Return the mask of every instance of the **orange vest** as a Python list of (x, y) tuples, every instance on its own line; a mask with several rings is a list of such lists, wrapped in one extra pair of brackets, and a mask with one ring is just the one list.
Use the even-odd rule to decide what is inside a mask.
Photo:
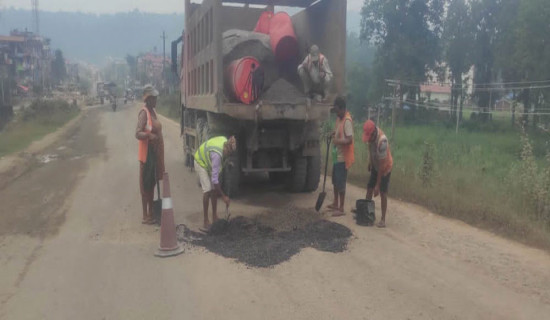
[[(148, 139), (143, 139), (145, 140), (138, 140), (138, 160), (143, 163), (145, 163), (147, 158), (148, 146)], [(152, 130), (152, 120), (151, 115), (148, 109), (145, 106), (141, 108), (146, 112), (147, 118), (147, 122), (145, 128), (145, 132), (150, 133)]]
[[(326, 70), (324, 70), (324, 66), (323, 65), (325, 57), (324, 55), (320, 53), (319, 56), (319, 62), (317, 66), (319, 72), (326, 72)], [(306, 62), (307, 68), (307, 70), (311, 70), (313, 66), (313, 62), (311, 59), (310, 55), (308, 53), (307, 60), (307, 64)]]
[[(349, 169), (355, 160), (354, 155), (354, 140), (352, 137), (352, 142), (347, 145), (341, 145), (337, 146), (341, 149), (344, 158), (346, 169)], [(338, 126), (337, 130), (339, 139), (344, 137), (344, 125), (346, 120), (349, 120), (352, 124), (352, 118), (349, 112), (347, 112), (342, 120), (338, 119), (336, 125)]]
[[(388, 140), (387, 145), (386, 156), (380, 168), (378, 168), (382, 173), (383, 177), (384, 176), (391, 172), (393, 165), (393, 160), (390, 149), (389, 141), (382, 130), (378, 128), (378, 134), (376, 144), (376, 149), (378, 152), (381, 142), (385, 139), (387, 142)], [(373, 159), (374, 155), (371, 154), (371, 161), (378, 161), (378, 159)]]

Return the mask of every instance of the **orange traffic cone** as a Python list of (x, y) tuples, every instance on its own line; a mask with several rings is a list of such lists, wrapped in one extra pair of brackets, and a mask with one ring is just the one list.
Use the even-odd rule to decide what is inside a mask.
[(170, 193), (170, 187), (168, 174), (164, 172), (163, 181), (163, 189), (162, 208), (161, 227), (160, 234), (161, 236), (159, 249), (156, 251), (155, 256), (162, 257), (166, 257), (178, 255), (184, 252), (184, 249), (177, 243), (176, 230), (171, 196)]

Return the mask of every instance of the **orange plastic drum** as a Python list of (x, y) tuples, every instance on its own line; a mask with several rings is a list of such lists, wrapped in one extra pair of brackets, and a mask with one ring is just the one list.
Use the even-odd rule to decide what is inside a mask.
[(253, 57), (248, 56), (234, 61), (226, 68), (226, 79), (228, 87), (237, 100), (245, 104), (251, 104), (256, 98), (253, 93), (252, 79), (252, 75), (255, 70), (260, 67), (259, 61)]

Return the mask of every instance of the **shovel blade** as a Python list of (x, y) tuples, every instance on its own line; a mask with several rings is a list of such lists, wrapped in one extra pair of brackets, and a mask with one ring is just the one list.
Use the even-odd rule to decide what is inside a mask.
[(315, 206), (315, 210), (318, 212), (319, 212), (322, 206), (326, 196), (326, 192), (321, 192), (319, 195)]
[(153, 201), (153, 218), (160, 227), (161, 222), (162, 212), (162, 199), (158, 199)]

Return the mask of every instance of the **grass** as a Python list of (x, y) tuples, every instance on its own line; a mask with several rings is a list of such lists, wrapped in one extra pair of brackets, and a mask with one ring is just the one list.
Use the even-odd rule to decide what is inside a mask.
[(54, 131), (75, 117), (80, 112), (77, 108), (62, 100), (42, 101), (37, 100), (15, 117), (13, 121), (6, 126), (0, 133), (0, 157), (20, 151), (30, 145), (33, 141), (37, 140)]
[[(533, 150), (533, 159), (536, 169), (530, 169), (528, 178), (520, 168), (523, 161), (521, 131), (497, 124), (498, 130), (485, 132), (462, 128), (457, 135), (454, 128), (447, 128), (442, 125), (398, 125), (395, 130), (395, 138), (391, 143), (391, 147), (394, 163), (390, 185), (390, 196), (422, 205), (439, 214), (466, 222), (535, 246), (550, 248), (550, 216), (546, 210), (546, 216), (537, 215), (539, 205), (534, 203), (525, 190), (531, 188), (531, 183), (520, 182), (537, 179), (548, 172), (550, 162), (545, 159), (548, 136), (534, 135), (529, 136)], [(349, 173), (350, 181), (364, 187), (369, 175), (367, 171), (368, 161), (368, 150), (361, 140), (362, 124), (356, 124), (355, 133), (355, 155), (356, 161)], [(382, 126), (389, 138), (391, 132), (391, 125)], [(546, 196), (544, 204), (550, 203), (548, 195), (545, 191), (536, 191)], [(539, 183), (537, 188), (541, 190), (545, 188)]]
[(181, 108), (180, 101), (179, 92), (177, 92), (167, 95), (161, 95), (158, 100), (156, 110), (161, 114), (178, 122), (180, 121), (181, 115)]

